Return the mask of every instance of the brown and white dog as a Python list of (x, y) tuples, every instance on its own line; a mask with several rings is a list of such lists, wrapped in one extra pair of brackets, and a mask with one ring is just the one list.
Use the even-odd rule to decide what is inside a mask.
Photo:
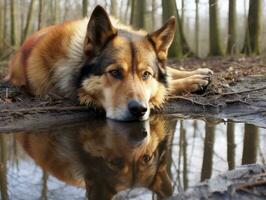
[(128, 27), (120, 24), (118, 20), (110, 18), (102, 7), (97, 6), (91, 15), (90, 19), (86, 18), (81, 20), (71, 21), (58, 25), (51, 26), (34, 33), (22, 46), (11, 61), (9, 68), (9, 74), (6, 79), (16, 86), (25, 86), (35, 95), (45, 95), (51, 93), (62, 95), (67, 98), (78, 98), (81, 104), (91, 104), (98, 107), (103, 107), (108, 118), (120, 120), (144, 120), (149, 117), (150, 109), (157, 107), (161, 107), (165, 100), (170, 95), (196, 91), (207, 85), (212, 74), (211, 70), (204, 68), (193, 71), (180, 71), (166, 66), (167, 54), (168, 49), (173, 39), (175, 30), (176, 22), (175, 18), (171, 17), (160, 29), (152, 33), (148, 34), (143, 31), (133, 31)]

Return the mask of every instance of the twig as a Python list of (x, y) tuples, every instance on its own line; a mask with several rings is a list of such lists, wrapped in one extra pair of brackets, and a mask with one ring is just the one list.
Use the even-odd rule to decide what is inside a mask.
[(247, 90), (241, 91), (231, 92), (219, 94), (222, 96), (232, 95), (237, 94), (247, 93), (250, 92), (262, 90), (266, 89), (266, 86), (258, 88)]
[(193, 104), (195, 104), (203, 106), (211, 106), (217, 108), (217, 106), (213, 104), (210, 103), (204, 104), (189, 98), (187, 98), (183, 96), (172, 96), (168, 98), (170, 99), (179, 100), (177, 99), (182, 100), (183, 100), (191, 102)]
[(245, 184), (241, 185), (237, 188), (236, 187), (236, 191), (241, 190), (252, 189), (250, 188), (261, 186), (266, 186), (266, 180), (262, 180), (264, 181), (258, 181), (254, 183), (249, 184)]
[(55, 111), (82, 111), (86, 110), (86, 107), (82, 106), (78, 106), (62, 107), (51, 106), (49, 107), (39, 107), (31, 108), (27, 108), (12, 110), (5, 109), (0, 111), (0, 113), (23, 113), (38, 112)]

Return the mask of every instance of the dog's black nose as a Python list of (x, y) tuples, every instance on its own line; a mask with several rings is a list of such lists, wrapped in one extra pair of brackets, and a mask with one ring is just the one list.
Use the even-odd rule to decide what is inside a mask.
[(134, 100), (130, 100), (128, 104), (128, 108), (131, 114), (135, 117), (140, 117), (144, 116), (147, 111), (147, 107), (146, 106), (143, 102)]

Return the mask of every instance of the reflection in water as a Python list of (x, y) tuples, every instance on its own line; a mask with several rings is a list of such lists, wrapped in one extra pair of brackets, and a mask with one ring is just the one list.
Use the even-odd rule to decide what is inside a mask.
[(7, 180), (7, 164), (7, 159), (6, 144), (4, 139), (5, 137), (5, 135), (0, 135), (0, 148), (1, 152), (0, 163), (1, 161), (0, 170), (0, 183), (1, 199), (3, 200), (7, 200), (8, 198)]
[[(160, 197), (165, 197), (186, 189), (196, 184), (200, 181), (214, 176), (226, 170), (235, 168), (243, 163), (265, 163), (266, 143), (265, 129), (260, 129), (252, 125), (228, 123), (214, 124), (216, 121), (206, 122), (199, 120), (179, 120), (175, 118), (163, 116), (149, 119), (151, 121), (124, 123), (106, 120), (91, 121), (86, 123), (82, 123), (35, 132), (20, 133), (5, 135), (0, 133), (0, 150), (1, 160), (0, 181), (1, 199), (57, 199), (83, 199), (87, 195), (91, 199), (109, 199), (118, 193), (117, 199), (125, 198), (152, 199), (156, 194)], [(23, 153), (21, 146), (34, 161), (40, 168), (36, 167), (32, 161)], [(151, 194), (147, 190), (139, 189), (131, 191), (131, 188), (146, 188), (155, 193)]]
[(210, 178), (212, 174), (213, 158), (213, 151), (215, 135), (215, 126), (207, 124), (206, 123), (205, 130), (204, 148), (204, 150), (203, 161), (201, 175), (201, 181), (203, 181), (206, 179)]
[[(40, 166), (45, 170), (43, 177), (44, 186), (46, 184), (47, 178), (46, 172), (69, 184), (86, 187), (89, 199), (109, 199), (120, 191), (130, 188), (137, 187), (146, 187), (153, 191), (160, 197), (166, 197), (172, 195), (172, 183), (167, 171), (167, 146), (169, 135), (165, 135), (164, 122), (160, 119), (154, 119), (149, 122), (122, 123), (111, 121), (91, 121), (90, 123), (66, 128), (53, 130), (36, 134), (23, 133), (16, 136), (18, 140), (22, 145), (25, 150), (35, 161)], [(45, 195), (47, 190), (46, 186), (42, 189), (42, 199), (47, 199)]]
[(227, 125), (227, 155), (228, 169), (230, 169), (230, 170), (235, 168), (235, 136), (234, 127), (234, 123), (228, 122)]
[(249, 124), (245, 124), (244, 131), (244, 144), (243, 149), (242, 164), (247, 164), (256, 163), (257, 154), (258, 140), (258, 129), (256, 126)]

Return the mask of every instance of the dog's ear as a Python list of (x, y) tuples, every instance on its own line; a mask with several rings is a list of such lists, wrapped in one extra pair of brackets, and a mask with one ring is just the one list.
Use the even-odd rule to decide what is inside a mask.
[(87, 27), (87, 31), (84, 43), (84, 53), (88, 56), (90, 57), (96, 54), (102, 49), (105, 44), (117, 34), (117, 30), (113, 27), (107, 13), (106, 12), (101, 6), (97, 6), (93, 11), (88, 24)]
[(167, 59), (167, 56), (168, 50), (173, 40), (176, 28), (176, 20), (174, 16), (172, 16), (160, 29), (148, 35), (149, 40), (152, 42), (155, 49), (157, 53), (159, 59), (163, 61)]
[(166, 165), (162, 165), (155, 176), (155, 178), (153, 183), (150, 187), (149, 185), (149, 189), (157, 194), (159, 198), (163, 198), (163, 199), (171, 196), (173, 192), (173, 191), (172, 181), (168, 174), (167, 170), (167, 166)]

